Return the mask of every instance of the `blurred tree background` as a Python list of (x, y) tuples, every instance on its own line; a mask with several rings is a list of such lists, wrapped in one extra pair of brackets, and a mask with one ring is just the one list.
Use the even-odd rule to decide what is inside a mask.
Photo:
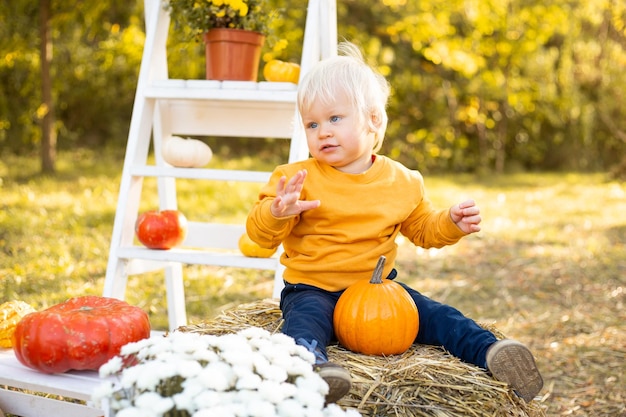
[[(394, 90), (389, 105), (390, 123), (383, 152), (414, 168), (427, 172), (476, 172), (481, 173), (543, 170), (611, 171), (626, 174), (626, 60), (626, 3), (620, 0), (449, 0), (445, 2), (408, 0), (338, 0), (338, 35), (360, 45), (369, 61), (387, 77)], [(125, 147), (144, 39), (143, 2), (81, 0), (77, 2), (50, 0), (49, 31), (53, 53), (49, 69), (58, 151), (78, 147)], [(0, 121), (0, 153), (35, 154), (42, 145), (42, 123), (49, 110), (42, 97), (40, 14), (44, 1), (15, 0), (0, 3)], [(307, 0), (270, 0), (283, 10), (284, 19), (277, 23), (277, 37), (265, 47), (264, 59), (277, 58), (299, 62)], [(204, 58), (201, 45), (172, 29), (169, 43), (169, 69), (171, 78), (204, 78)], [(256, 146), (257, 141), (244, 143), (245, 147)]]

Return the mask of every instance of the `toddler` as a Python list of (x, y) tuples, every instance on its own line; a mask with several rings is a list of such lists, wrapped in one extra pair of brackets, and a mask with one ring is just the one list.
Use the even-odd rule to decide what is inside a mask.
[[(351, 377), (346, 369), (328, 361), (326, 347), (335, 340), (333, 328), (333, 312), (338, 299), (346, 288), (357, 281), (370, 278), (380, 256), (384, 255), (387, 260), (383, 274), (388, 280), (398, 277), (394, 265), (397, 254), (396, 237), (400, 234), (422, 248), (439, 247), (453, 244), (466, 235), (480, 231), (481, 213), (473, 200), (467, 200), (444, 210), (436, 210), (426, 196), (422, 175), (379, 153), (387, 125), (386, 105), (390, 90), (386, 80), (366, 64), (358, 48), (349, 42), (339, 44), (340, 55), (320, 61), (300, 82), (297, 101), (311, 158), (277, 167), (250, 212), (246, 223), (248, 235), (263, 248), (274, 248), (283, 243), (282, 263), (286, 267), (280, 305), (284, 320), (283, 331), (316, 355), (316, 369), (329, 385), (328, 403), (337, 401), (351, 389)], [(435, 301), (400, 283), (414, 300), (420, 314), (420, 327), (415, 343), (441, 346), (460, 359), (488, 370), (496, 379), (506, 382), (526, 401), (532, 400), (542, 388), (543, 381), (530, 351), (522, 343), (512, 340), (500, 340), (452, 307)]]

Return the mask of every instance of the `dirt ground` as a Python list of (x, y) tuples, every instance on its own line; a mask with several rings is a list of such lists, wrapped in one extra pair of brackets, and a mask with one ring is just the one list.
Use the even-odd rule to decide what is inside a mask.
[(531, 348), (544, 378), (544, 385), (540, 401), (548, 416), (626, 416), (626, 315), (624, 306), (626, 282), (626, 258), (623, 254), (623, 247), (603, 256), (573, 257), (542, 245), (522, 242), (511, 243), (488, 237), (474, 238), (442, 250), (416, 250), (408, 245), (403, 245), (401, 258), (398, 263), (401, 278), (432, 298), (453, 305), (477, 321), (493, 324), (508, 337), (520, 340)]

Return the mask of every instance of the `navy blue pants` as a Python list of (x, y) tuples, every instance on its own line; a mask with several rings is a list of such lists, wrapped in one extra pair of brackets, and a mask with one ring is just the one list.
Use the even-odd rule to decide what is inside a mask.
[[(455, 308), (435, 301), (402, 283), (398, 283), (406, 289), (415, 302), (419, 313), (419, 329), (416, 342), (422, 344), (442, 346), (453, 355), (466, 362), (486, 369), (486, 351), (497, 339), (491, 332), (482, 328), (474, 321), (466, 317)], [(294, 338), (296, 343), (316, 349), (319, 362), (327, 361), (326, 346), (336, 340), (333, 328), (333, 314), (336, 303), (343, 291), (331, 292), (309, 285), (285, 283), (285, 287), (282, 291), (280, 305), (284, 321), (282, 332)], [(397, 273), (394, 269), (387, 279), (394, 279)]]

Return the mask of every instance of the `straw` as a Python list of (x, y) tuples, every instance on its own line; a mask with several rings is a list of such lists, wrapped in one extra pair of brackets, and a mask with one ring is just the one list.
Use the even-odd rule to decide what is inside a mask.
[[(403, 354), (388, 357), (368, 356), (351, 352), (337, 345), (328, 346), (329, 360), (343, 366), (351, 372), (353, 385), (349, 394), (338, 402), (341, 407), (357, 409), (363, 416), (372, 417), (418, 417), (496, 417), (500, 416), (515, 417), (545, 417), (543, 409), (535, 402), (527, 403), (515, 395), (505, 384), (495, 380), (485, 371), (477, 367), (463, 362), (449, 354), (443, 348), (423, 345), (414, 345)], [(277, 301), (268, 299), (241, 305), (222, 313), (213, 319), (179, 328), (178, 331), (220, 335), (234, 332), (249, 327), (261, 327), (273, 333), (279, 332), (282, 325), (282, 315)], [(502, 334), (493, 328), (483, 325), (501, 338)]]

